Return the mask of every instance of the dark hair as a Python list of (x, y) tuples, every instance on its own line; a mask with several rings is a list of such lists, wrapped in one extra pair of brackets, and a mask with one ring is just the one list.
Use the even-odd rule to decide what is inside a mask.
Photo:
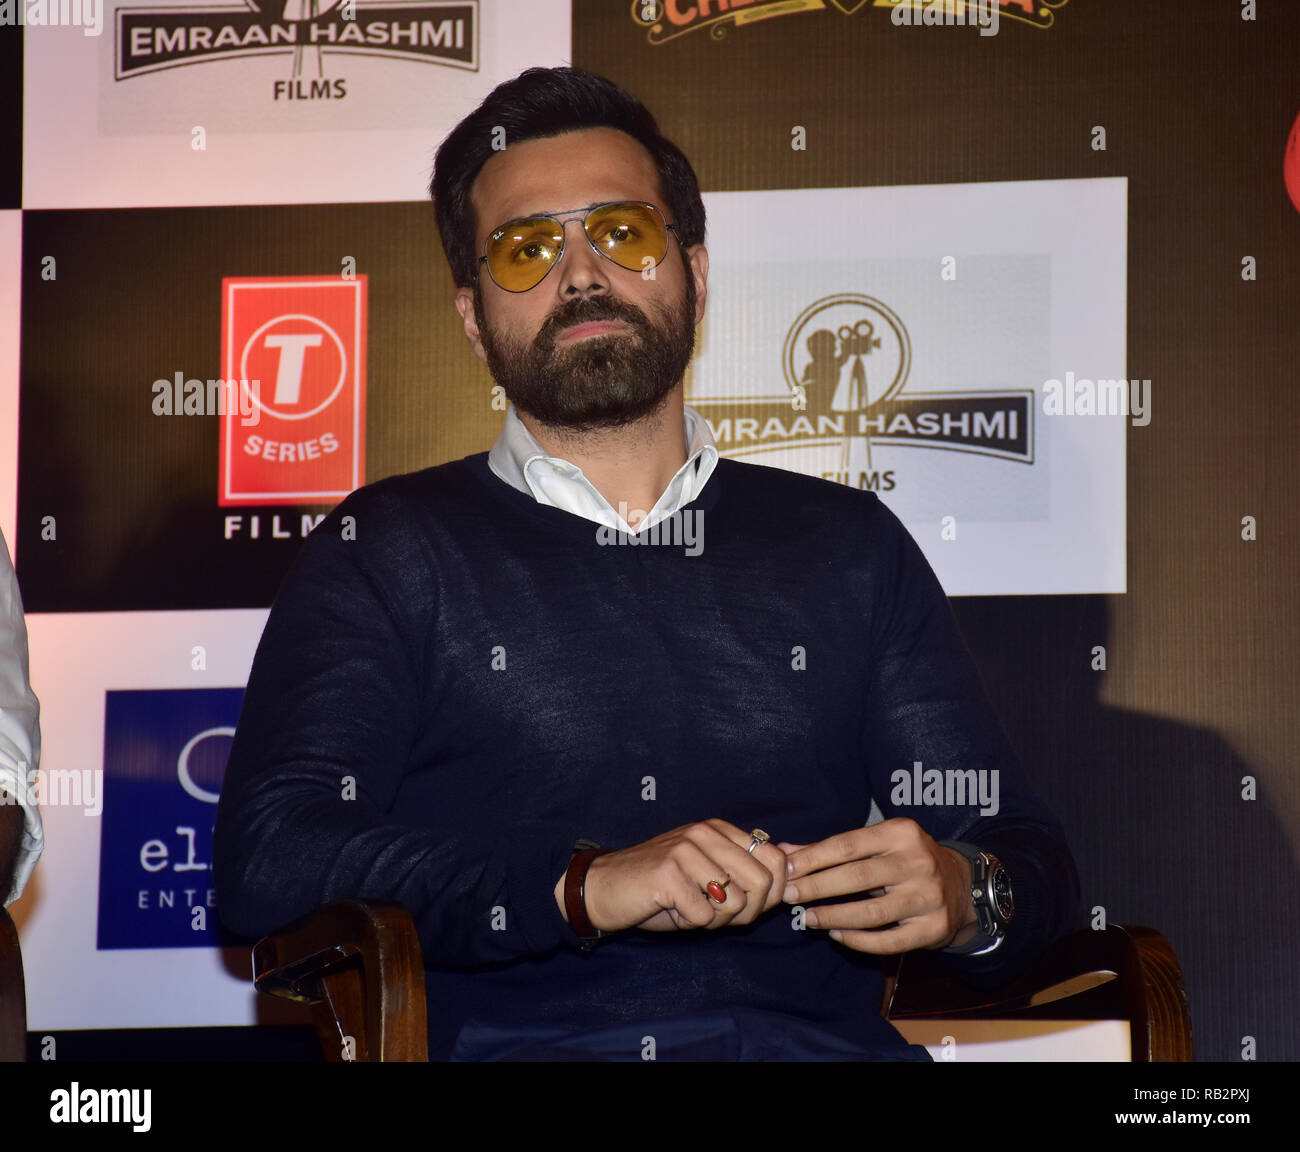
[(602, 126), (622, 131), (644, 145), (654, 161), (670, 221), (675, 223), (682, 248), (704, 242), (705, 212), (695, 173), (685, 155), (660, 133), (654, 117), (634, 96), (601, 76), (567, 67), (547, 68), (534, 67), (497, 86), (475, 111), (459, 123), (438, 148), (429, 189), (446, 257), (458, 287), (471, 285), (477, 264), (475, 214), (469, 192), (482, 167), (494, 154), (494, 129), (502, 128), (506, 144)]

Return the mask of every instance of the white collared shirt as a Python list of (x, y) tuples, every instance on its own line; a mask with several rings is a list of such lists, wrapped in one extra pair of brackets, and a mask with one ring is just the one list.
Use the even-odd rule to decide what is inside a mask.
[(545, 505), (553, 506), (613, 529), (635, 535), (673, 514), (696, 499), (712, 474), (719, 455), (708, 422), (691, 407), (683, 405), (687, 457), (649, 513), (633, 529), (624, 515), (633, 512), (622, 503), (616, 511), (573, 462), (547, 455), (518, 416), (513, 404), (509, 404), (503, 430), (489, 452), (488, 464), (496, 476)]

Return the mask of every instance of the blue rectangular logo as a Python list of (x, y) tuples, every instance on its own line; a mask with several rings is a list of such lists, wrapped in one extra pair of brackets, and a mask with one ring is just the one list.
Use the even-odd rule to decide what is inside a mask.
[(242, 703), (243, 689), (116, 690), (107, 692), (97, 940), (97, 949), (216, 947), (238, 943), (218, 925), (211, 865), (217, 801)]

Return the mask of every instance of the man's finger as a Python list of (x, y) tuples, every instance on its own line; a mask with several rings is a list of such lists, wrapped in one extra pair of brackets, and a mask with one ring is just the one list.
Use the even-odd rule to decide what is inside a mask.
[(883, 929), (895, 924), (905, 917), (905, 913), (899, 911), (899, 900), (886, 897), (842, 904), (822, 905), (805, 910), (805, 923), (810, 927), (819, 929), (874, 930)]
[(787, 857), (787, 879), (791, 880), (854, 860), (874, 855), (884, 850), (884, 837), (877, 831), (882, 825), (876, 825), (869, 828), (857, 828), (799, 848)]
[(858, 860), (787, 880), (782, 897), (788, 903), (803, 903), (840, 896), (871, 892), (904, 884), (910, 879), (906, 860), (887, 854)]
[(751, 899), (745, 886), (735, 874), (716, 870), (711, 879), (722, 887), (722, 899), (718, 900), (708, 889), (709, 881), (705, 882), (706, 898), (715, 910), (714, 920), (707, 926), (710, 930), (721, 928), (734, 921), (745, 922), (744, 914)]
[[(747, 895), (748, 902), (753, 905), (740, 912), (730, 909), (735, 922), (740, 925), (750, 924), (765, 911), (779, 903), (784, 886), (784, 856), (770, 843), (757, 843), (752, 854), (748, 849), (753, 842), (752, 835), (725, 821), (712, 820), (704, 822), (718, 834), (715, 841), (707, 842), (711, 858), (726, 869)], [(735, 891), (735, 884), (727, 889), (728, 893)]]
[(928, 925), (925, 918), (919, 918), (889, 929), (857, 931), (845, 929), (833, 929), (830, 934), (832, 939), (856, 951), (880, 955), (891, 955), (933, 946), (939, 939), (933, 925)]
[(739, 900), (728, 909), (724, 903), (714, 902), (706, 892), (710, 881), (726, 882), (727, 872), (711, 855), (692, 842), (686, 842), (679, 847), (672, 881), (663, 900), (664, 906), (672, 909), (674, 921), (682, 929), (717, 927), (729, 920), (738, 908)]
[(893, 889), (887, 894), (877, 898), (834, 904), (822, 904), (805, 910), (805, 923), (811, 927), (821, 929), (877, 930), (898, 923), (903, 923), (942, 912), (942, 906), (919, 899), (916, 893), (905, 889)]
[(768, 887), (763, 899), (763, 910), (766, 911), (780, 903), (786, 883), (785, 871), (786, 859), (776, 846), (769, 843), (758, 846), (752, 855), (767, 871), (769, 875)]

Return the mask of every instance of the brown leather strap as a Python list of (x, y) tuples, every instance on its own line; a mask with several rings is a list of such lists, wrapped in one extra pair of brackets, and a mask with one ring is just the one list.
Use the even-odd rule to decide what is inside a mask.
[(604, 934), (592, 926), (585, 908), (585, 884), (588, 871), (595, 858), (608, 853), (610, 849), (588, 848), (577, 852), (571, 859), (565, 878), (564, 893), (565, 907), (569, 922), (577, 935), (583, 939), (584, 946), (588, 947)]

